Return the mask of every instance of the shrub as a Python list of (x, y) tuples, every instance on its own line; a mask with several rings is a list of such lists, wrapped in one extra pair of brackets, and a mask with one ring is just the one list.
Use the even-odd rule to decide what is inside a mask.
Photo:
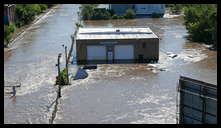
[(127, 19), (130, 19), (135, 18), (136, 14), (135, 13), (132, 9), (128, 9), (127, 11), (126, 9), (126, 13), (124, 17)]
[(114, 14), (112, 17), (112, 19), (118, 19), (118, 15)]
[(103, 10), (94, 10), (93, 16), (90, 18), (93, 20), (106, 20), (111, 18), (111, 15), (109, 11), (105, 9), (101, 9)]
[[(11, 25), (4, 25), (4, 42), (5, 40), (4, 46), (6, 47), (9, 43), (12, 36), (13, 32), (15, 32), (16, 28), (14, 24), (9, 24)], [(5, 43), (6, 43), (6, 44), (5, 45)]]
[(122, 15), (118, 15), (118, 19), (123, 19), (126, 18)]
[(49, 7), (45, 4), (39, 4), (41, 11), (42, 12), (48, 8)]
[[(65, 67), (60, 73), (60, 81), (61, 79), (60, 84), (63, 85), (67, 85), (68, 84), (67, 81), (67, 71)], [(57, 75), (56, 80), (56, 85), (59, 85), (59, 79)]]

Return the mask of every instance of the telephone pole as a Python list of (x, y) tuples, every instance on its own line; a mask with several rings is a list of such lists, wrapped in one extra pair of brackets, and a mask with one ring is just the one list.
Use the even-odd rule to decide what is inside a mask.
[(61, 95), (61, 83), (60, 70), (60, 59), (62, 54), (60, 52), (58, 55), (57, 65), (56, 65), (58, 68), (58, 81), (59, 85), (57, 86), (59, 86), (58, 91), (58, 96), (60, 99)]
[(66, 64), (66, 69), (67, 73), (66, 71), (67, 75), (67, 83), (69, 86), (69, 79), (68, 68), (68, 64), (67, 51), (67, 46), (65, 46), (65, 52)]

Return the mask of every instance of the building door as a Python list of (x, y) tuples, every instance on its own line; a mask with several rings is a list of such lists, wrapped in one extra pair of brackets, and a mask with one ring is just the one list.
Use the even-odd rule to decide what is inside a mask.
[(107, 63), (113, 63), (113, 46), (107, 46)]
[(90, 61), (94, 61), (99, 60), (97, 61), (102, 60), (106, 60), (106, 47), (104, 46), (93, 45), (91, 46), (87, 46), (87, 60)]
[(107, 56), (108, 63), (113, 63), (113, 52), (112, 51), (108, 51)]
[(115, 45), (114, 52), (114, 59), (119, 62), (122, 61), (133, 61), (134, 59), (134, 46), (132, 45)]

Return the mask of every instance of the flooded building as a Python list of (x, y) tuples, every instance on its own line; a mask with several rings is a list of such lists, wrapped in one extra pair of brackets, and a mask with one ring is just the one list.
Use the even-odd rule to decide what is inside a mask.
[(215, 85), (197, 80), (190, 78), (181, 76), (179, 82), (179, 86), (180, 98), (178, 103), (179, 107), (179, 119), (178, 119), (180, 124), (217, 124), (217, 85)]
[(146, 27), (135, 27), (107, 28), (80, 28), (76, 36), (76, 56), (78, 64), (85, 63), (127, 63), (144, 62), (148, 62), (152, 60), (157, 61), (159, 58), (159, 40), (158, 36), (153, 33), (150, 28)]
[(134, 11), (137, 16), (141, 15), (145, 15), (160, 14), (163, 16), (165, 12), (165, 4), (112, 4), (111, 3), (110, 8), (113, 9), (114, 13), (119, 15), (123, 15), (125, 14), (127, 9), (131, 9), (134, 10)]

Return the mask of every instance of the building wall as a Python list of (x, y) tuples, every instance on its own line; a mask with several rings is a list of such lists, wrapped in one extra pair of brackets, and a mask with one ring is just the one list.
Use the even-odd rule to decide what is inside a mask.
[[(126, 10), (130, 8), (134, 10), (134, 11), (137, 15), (141, 14), (144, 15), (142, 14), (150, 15), (154, 13), (160, 14), (164, 14), (165, 10), (165, 4), (111, 4), (111, 9), (113, 9), (115, 13), (115, 14), (120, 15), (124, 15), (126, 11)], [(144, 9), (142, 11), (142, 8), (146, 8)]]
[(157, 14), (164, 14), (165, 10), (165, 4), (136, 4), (135, 10), (136, 14), (142, 14), (140, 15), (144, 14), (149, 15), (156, 13)]
[(111, 4), (111, 9), (113, 9), (115, 14), (120, 15), (124, 15), (127, 9), (135, 7), (134, 6), (134, 4)]
[(15, 11), (16, 7), (15, 4), (11, 4), (13, 5), (4, 5), (4, 24), (8, 24), (15, 23)]
[[(118, 42), (118, 43), (114, 45), (132, 44), (134, 47), (134, 59), (137, 60), (139, 59), (139, 55), (141, 54), (145, 60), (149, 60), (151, 59), (158, 60), (159, 58), (159, 39), (155, 38), (156, 39), (150, 39), (134, 40), (136, 39), (130, 40), (77, 40), (76, 43), (76, 48), (77, 52), (76, 53), (77, 61), (80, 62), (80, 61), (85, 62), (87, 59), (87, 46), (90, 45), (104, 45), (99, 43), (101, 42)], [(145, 45), (145, 48), (143, 48), (143, 45)]]

